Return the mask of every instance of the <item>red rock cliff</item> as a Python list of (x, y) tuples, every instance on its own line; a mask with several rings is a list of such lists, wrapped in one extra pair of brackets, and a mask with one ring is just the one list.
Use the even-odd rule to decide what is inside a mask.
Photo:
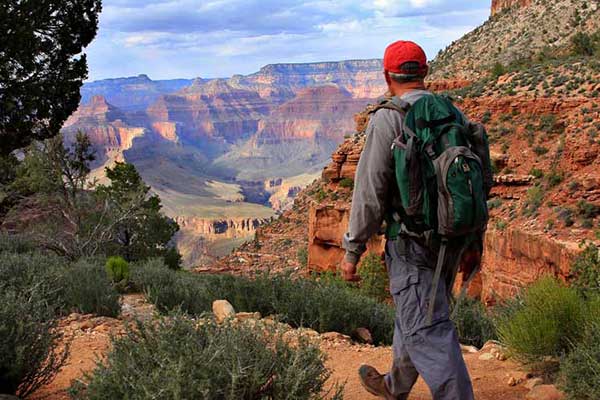
[[(580, 116), (583, 111), (589, 114), (600, 105), (585, 99), (513, 98), (483, 98), (463, 101), (460, 108), (477, 121), (483, 114), (492, 113), (491, 127), (508, 115), (523, 115), (512, 120), (514, 126), (527, 125), (518, 118), (528, 119), (532, 115), (554, 115), (557, 129), (564, 129), (565, 141), (563, 146), (554, 141), (559, 152), (552, 167), (569, 174), (569, 180), (579, 183), (568, 190), (568, 182), (545, 193), (544, 205), (532, 216), (527, 216), (522, 212), (530, 194), (527, 190), (539, 182), (529, 172), (533, 166), (549, 169), (551, 160), (530, 154), (520, 129), (508, 134), (511, 145), (502, 150), (499, 142), (492, 146), (492, 155), (497, 167), (509, 171), (495, 177), (495, 186), (492, 195), (500, 205), (493, 209), (485, 244), (482, 272), (470, 289), (471, 294), (481, 298), (488, 304), (499, 299), (513, 297), (518, 290), (545, 275), (553, 275), (565, 280), (570, 279), (570, 267), (579, 250), (579, 241), (593, 237), (593, 231), (582, 226), (575, 229), (561, 226), (554, 220), (556, 210), (576, 208), (579, 201), (597, 202), (599, 190), (596, 177), (599, 159), (595, 141), (591, 142), (580, 134), (582, 121)], [(318, 271), (334, 270), (343, 258), (344, 252), (341, 248), (341, 238), (347, 228), (350, 206), (351, 189), (348, 184), (354, 177), (364, 142), (364, 135), (359, 134), (344, 142), (332, 156), (332, 160), (323, 171), (318, 196), (313, 196), (317, 201), (310, 205), (309, 214), (308, 262), (310, 269)], [(382, 252), (383, 238), (377, 235), (369, 244), (369, 250)], [(359, 131), (363, 131), (368, 121), (364, 112), (355, 117)], [(543, 141), (548, 133), (540, 133)]]
[(503, 10), (509, 8), (516, 6), (521, 7), (529, 6), (532, 2), (532, 0), (492, 0), (492, 5), (491, 10), (492, 16)]

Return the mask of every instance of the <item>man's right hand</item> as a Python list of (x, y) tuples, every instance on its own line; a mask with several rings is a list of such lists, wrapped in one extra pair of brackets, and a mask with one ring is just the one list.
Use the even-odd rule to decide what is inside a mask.
[(341, 268), (342, 278), (346, 281), (351, 282), (355, 282), (360, 281), (360, 277), (356, 274), (357, 270), (357, 266), (349, 261), (343, 260), (340, 267)]

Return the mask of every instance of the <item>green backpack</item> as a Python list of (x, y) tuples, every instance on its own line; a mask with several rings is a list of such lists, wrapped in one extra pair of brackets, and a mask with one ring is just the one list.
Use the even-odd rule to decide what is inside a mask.
[[(462, 251), (474, 241), (481, 241), (488, 222), (487, 198), (492, 185), (492, 173), (487, 136), (483, 125), (468, 123), (448, 97), (433, 94), (424, 96), (411, 105), (395, 97), (391, 100), (383, 101), (377, 108), (393, 109), (403, 114), (403, 126), (392, 147), (395, 164), (395, 174), (402, 206), (400, 210), (395, 210), (392, 223), (388, 223), (388, 238), (403, 234), (422, 236), (433, 239), (427, 241), (439, 244), (439, 252), (430, 301), (434, 305), (438, 285), (445, 262), (447, 245), (462, 246)], [(447, 283), (453, 286), (460, 258), (446, 271)], [(428, 318), (430, 322), (434, 307), (430, 307)]]

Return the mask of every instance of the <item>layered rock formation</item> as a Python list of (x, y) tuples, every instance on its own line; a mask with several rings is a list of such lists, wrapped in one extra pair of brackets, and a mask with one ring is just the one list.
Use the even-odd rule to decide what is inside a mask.
[(174, 218), (179, 225), (181, 230), (192, 231), (206, 239), (223, 238), (232, 238), (251, 235), (255, 233), (256, 229), (261, 225), (268, 221), (268, 219), (254, 218), (209, 219), (193, 217), (178, 216)]
[(354, 130), (351, 116), (363, 109), (368, 99), (354, 99), (349, 92), (335, 85), (327, 85), (307, 88), (300, 90), (294, 98), (276, 108), (269, 117), (261, 121), (256, 136), (257, 144), (280, 142), (297, 139), (306, 140), (313, 140), (317, 138), (323, 138), (338, 141), (343, 138), (344, 132), (349, 133)]
[(287, 64), (271, 64), (261, 68), (259, 72), (245, 76), (238, 75), (231, 78), (230, 82), (233, 86), (248, 87), (258, 91), (264, 97), (281, 98), (291, 98), (290, 94), (311, 86), (320, 86), (328, 84), (334, 84), (343, 88), (352, 94), (356, 98), (376, 98), (386, 91), (385, 82), (382, 78), (382, 61), (378, 59), (353, 60), (333, 62)]
[(152, 123), (176, 123), (180, 128), (181, 135), (196, 141), (206, 138), (225, 141), (231, 143), (252, 133), (257, 131), (259, 121), (269, 113), (270, 105), (255, 92), (231, 87), (224, 80), (214, 80), (207, 83), (196, 81), (189, 87), (176, 94), (161, 96), (158, 101), (151, 105), (147, 111), (148, 116)]
[(134, 139), (145, 135), (147, 131), (144, 127), (132, 126), (127, 123), (125, 115), (119, 109), (108, 103), (104, 97), (100, 96), (94, 96), (88, 104), (80, 106), (78, 110), (68, 118), (63, 128), (66, 143), (74, 140), (76, 133), (81, 132), (87, 134), (93, 146), (97, 152), (97, 164), (101, 165), (107, 162), (120, 161), (124, 161), (123, 152), (133, 146)]
[(503, 10), (508, 9), (514, 7), (524, 7), (530, 5), (532, 2), (532, 0), (492, 0), (491, 13), (493, 15), (497, 14)]
[(580, 251), (579, 244), (572, 242), (566, 242), (551, 238), (542, 233), (528, 232), (517, 227), (513, 227), (502, 231), (493, 228), (489, 229), (486, 234), (480, 292), (476, 294), (488, 304), (492, 304), (499, 299), (513, 298), (521, 288), (536, 281), (543, 276), (550, 275), (559, 277), (567, 281), (570, 277), (570, 271), (572, 262)]
[(212, 219), (184, 216), (179, 216), (175, 218), (180, 227), (180, 231), (176, 234), (175, 239), (178, 248), (183, 258), (184, 265), (188, 267), (194, 267), (200, 264), (209, 262), (216, 257), (226, 255), (240, 241), (249, 240), (255, 233), (258, 227), (270, 220), (263, 218), (222, 218)]

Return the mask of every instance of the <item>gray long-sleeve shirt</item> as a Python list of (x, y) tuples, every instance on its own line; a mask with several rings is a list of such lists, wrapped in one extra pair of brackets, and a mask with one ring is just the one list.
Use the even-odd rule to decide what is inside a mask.
[[(380, 229), (387, 210), (399, 204), (400, 200), (395, 178), (394, 161), (391, 147), (396, 136), (400, 134), (403, 121), (400, 113), (394, 110), (386, 109), (380, 109), (371, 116), (366, 132), (367, 138), (357, 167), (348, 232), (344, 235), (343, 246), (346, 251), (345, 260), (356, 264), (366, 249), (366, 243)], [(401, 96), (401, 100), (413, 104), (422, 97), (431, 93), (424, 90), (413, 90)]]

